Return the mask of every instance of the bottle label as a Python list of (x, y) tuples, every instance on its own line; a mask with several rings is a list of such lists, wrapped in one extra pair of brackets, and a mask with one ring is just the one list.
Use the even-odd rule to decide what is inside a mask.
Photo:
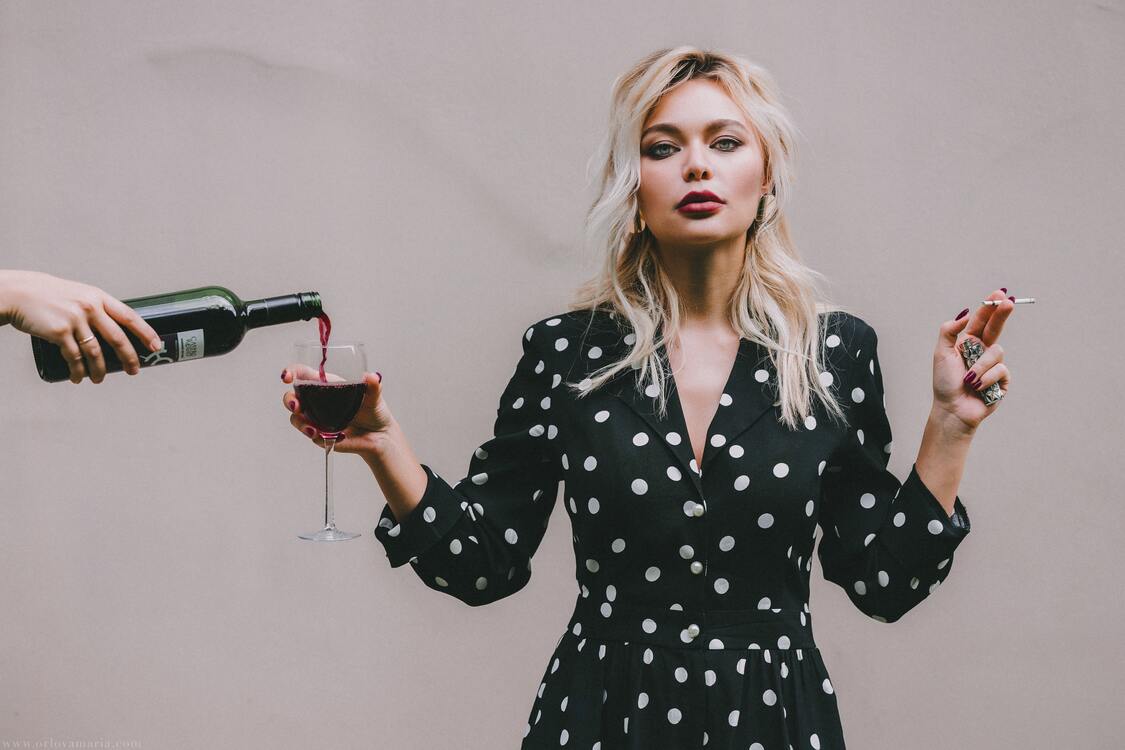
[(142, 366), (150, 366), (202, 358), (204, 354), (204, 331), (200, 329), (175, 333), (165, 334), (160, 337), (163, 345), (162, 349), (156, 352), (152, 352), (142, 357)]

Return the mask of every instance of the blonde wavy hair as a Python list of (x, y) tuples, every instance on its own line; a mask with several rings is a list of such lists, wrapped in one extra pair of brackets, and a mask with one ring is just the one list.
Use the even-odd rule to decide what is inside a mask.
[(584, 384), (566, 383), (580, 398), (598, 388), (626, 368), (641, 369), (638, 388), (643, 390), (650, 382), (659, 388), (659, 413), (666, 415), (668, 373), (659, 352), (678, 336), (682, 310), (679, 297), (659, 261), (655, 236), (640, 225), (637, 198), (640, 176), (640, 143), (643, 124), (662, 96), (688, 80), (704, 78), (716, 81), (739, 107), (755, 131), (764, 157), (765, 177), (773, 189), (762, 198), (756, 218), (747, 229), (745, 259), (727, 314), (734, 331), (766, 348), (778, 377), (780, 421), (794, 431), (810, 414), (814, 395), (834, 418), (847, 419), (832, 393), (819, 379), (825, 354), (819, 314), (846, 309), (828, 301), (822, 290), (823, 275), (801, 262), (789, 233), (785, 211), (792, 193), (795, 129), (767, 70), (739, 56), (686, 45), (652, 52), (614, 81), (607, 133), (587, 166), (602, 164), (597, 197), (586, 215), (585, 250), (604, 260), (599, 272), (578, 290), (569, 311), (605, 311), (628, 322), (636, 336), (629, 355), (594, 372)]

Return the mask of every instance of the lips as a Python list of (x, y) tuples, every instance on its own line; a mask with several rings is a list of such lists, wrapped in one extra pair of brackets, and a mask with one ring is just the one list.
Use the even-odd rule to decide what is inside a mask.
[[(725, 203), (720, 197), (709, 191), (693, 191), (686, 194), (677, 205), (676, 208), (680, 209), (693, 204), (720, 204)], [(713, 208), (713, 206), (708, 206), (708, 208)]]

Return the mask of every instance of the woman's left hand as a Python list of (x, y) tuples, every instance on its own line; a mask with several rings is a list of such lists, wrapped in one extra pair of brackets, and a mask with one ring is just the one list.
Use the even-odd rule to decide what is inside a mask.
[[(1005, 290), (1001, 289), (988, 294), (987, 300), (1004, 300), (1000, 305), (980, 305), (976, 311), (961, 318), (944, 323), (934, 355), (933, 374), (934, 409), (961, 424), (967, 433), (972, 434), (983, 420), (996, 411), (1001, 401), (986, 405), (978, 393), (993, 384), (999, 382), (1002, 393), (1006, 395), (1010, 384), (1010, 372), (1003, 362), (1004, 352), (998, 341), (1005, 322), (1015, 307)], [(960, 343), (969, 336), (978, 339), (985, 351), (970, 369), (966, 367), (960, 351)], [(971, 372), (970, 381), (965, 380), (966, 374)]]

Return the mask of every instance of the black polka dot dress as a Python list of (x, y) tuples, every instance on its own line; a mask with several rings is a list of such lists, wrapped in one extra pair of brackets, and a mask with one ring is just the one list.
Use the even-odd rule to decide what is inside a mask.
[(840, 586), (859, 611), (880, 622), (893, 623), (935, 591), (951, 571), (954, 551), (971, 526), (959, 497), (951, 518), (912, 469), (904, 483), (886, 469), (892, 444), (873, 329), (860, 318), (838, 311), (821, 316), (826, 356), (821, 381), (832, 388), (850, 423), (833, 422), (820, 404), (796, 432), (779, 423), (775, 376), (765, 349), (744, 338), (710, 426), (701, 466), (694, 457), (673, 379), (665, 417), (658, 416), (654, 388), (637, 389), (640, 370), (626, 371), (582, 400), (562, 385), (564, 379), (589, 389), (588, 373), (624, 355), (635, 336), (604, 312), (562, 313), (534, 324), (522, 335), (523, 354), (500, 400), (493, 436), (473, 451), (466, 476), (452, 485), (423, 463), (429, 482), (419, 505), (401, 522), (385, 506), (375, 532), (394, 568), (409, 563), (425, 585), (476, 607), (510, 595), (525, 586), (555, 503), (561, 498), (571, 522), (578, 593), (572, 617), (559, 636), (522, 726), (522, 748), (625, 749), (839, 750), (845, 747), (833, 684), (814, 640), (808, 594), (814, 545), (825, 577)]

